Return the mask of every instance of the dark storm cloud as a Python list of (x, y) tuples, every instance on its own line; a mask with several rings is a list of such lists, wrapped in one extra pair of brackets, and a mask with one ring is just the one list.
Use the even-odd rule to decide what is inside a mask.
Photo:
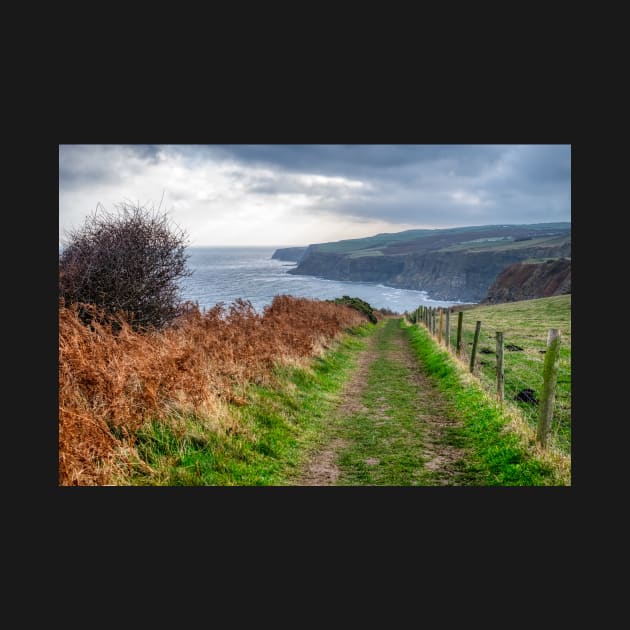
[(284, 145), (213, 145), (217, 154), (221, 154), (252, 165), (264, 165), (277, 167), (284, 170), (351, 177), (363, 176), (368, 177), (390, 177), (398, 172), (398, 178), (407, 179), (414, 169), (433, 164), (449, 165), (457, 175), (466, 175), (473, 174), (499, 159), (502, 151), (501, 147), (484, 145)]
[[(314, 213), (334, 213), (351, 217), (421, 225), (471, 225), (489, 223), (521, 223), (555, 221), (570, 221), (570, 185), (571, 169), (569, 145), (334, 145), (222, 145), (213, 148), (215, 155), (227, 156), (241, 164), (267, 168), (268, 175), (246, 176), (248, 191), (269, 196), (300, 192), (320, 197), (310, 210)], [(303, 180), (295, 177), (295, 173), (307, 173), (362, 182), (363, 186), (350, 191), (351, 200), (337, 193), (348, 190), (334, 181), (318, 181), (307, 186)]]
[(121, 172), (117, 165), (124, 164), (125, 167), (138, 172), (144, 167), (157, 163), (160, 150), (159, 145), (59, 145), (59, 176), (60, 186), (67, 190), (104, 184), (113, 184), (121, 181)]
[(100, 201), (150, 196), (157, 203), (164, 190), (166, 204), (173, 203), (185, 219), (201, 230), (210, 217), (227, 225), (233, 223), (237, 212), (278, 216), (278, 206), (297, 225), (316, 217), (334, 233), (336, 223), (375, 223), (392, 225), (391, 232), (401, 226), (438, 227), (558, 221), (571, 221), (571, 145), (61, 145), (59, 156), (60, 195), (64, 200), (63, 222), (71, 223)]

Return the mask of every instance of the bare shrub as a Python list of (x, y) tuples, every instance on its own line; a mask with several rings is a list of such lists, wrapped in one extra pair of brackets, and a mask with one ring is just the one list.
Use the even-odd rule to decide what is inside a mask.
[[(134, 329), (160, 328), (182, 312), (177, 279), (191, 274), (186, 265), (185, 248), (187, 244), (187, 235), (168, 220), (166, 213), (125, 202), (116, 206), (118, 212), (109, 212), (101, 206), (87, 218), (83, 226), (70, 232), (68, 242), (59, 257), (59, 292), (66, 304), (90, 304), (98, 307), (108, 321), (115, 322), (119, 314), (125, 314)], [(86, 323), (91, 322), (94, 312), (81, 306), (79, 316)]]

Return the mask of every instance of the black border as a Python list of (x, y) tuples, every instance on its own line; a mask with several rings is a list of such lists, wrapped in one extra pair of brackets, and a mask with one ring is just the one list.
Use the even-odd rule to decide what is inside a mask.
[[(57, 430), (53, 419), (57, 413), (56, 380), (58, 342), (57, 311), (57, 268), (53, 256), (56, 228), (51, 211), (38, 218), (37, 245), (45, 284), (36, 301), (45, 300), (45, 337), (36, 341), (45, 352), (40, 353), (42, 395), (34, 397), (39, 410), (35, 416), (51, 427), (50, 442), (44, 461), (49, 462), (45, 473), (56, 515), (63, 514), (67, 526), (71, 520), (89, 518), (101, 532), (121, 521), (185, 531), (187, 524), (210, 534), (218, 529), (231, 536), (240, 531), (255, 539), (271, 532), (310, 540), (319, 533), (347, 542), (368, 535), (376, 542), (385, 531), (409, 542), (428, 533), (440, 540), (446, 532), (467, 546), (493, 535), (502, 540), (523, 535), (538, 535), (541, 517), (557, 536), (569, 523), (571, 502), (583, 477), (574, 471), (570, 488), (244, 488), (70, 488), (57, 486)], [(88, 107), (81, 117), (76, 106), (63, 113), (63, 124), (55, 127), (53, 144), (46, 144), (42, 168), (51, 189), (36, 186), (40, 207), (49, 208), (54, 194), (58, 204), (58, 144), (165, 144), (290, 143), (408, 144), (572, 144), (572, 163), (575, 158), (571, 123), (564, 103), (530, 93), (530, 100), (520, 99), (519, 94), (496, 94), (485, 100), (465, 81), (461, 92), (433, 102), (428, 94), (390, 89), (374, 101), (364, 91), (335, 93), (320, 82), (317, 98), (305, 92), (277, 99), (253, 98), (241, 92), (236, 99), (209, 98), (199, 100), (184, 94), (178, 103), (172, 98), (159, 109), (138, 111), (115, 105), (113, 99), (102, 102), (96, 117)], [(576, 217), (575, 180), (572, 176), (572, 218)], [(580, 444), (580, 431), (574, 430), (573, 445)], [(41, 326), (42, 309), (37, 317)]]

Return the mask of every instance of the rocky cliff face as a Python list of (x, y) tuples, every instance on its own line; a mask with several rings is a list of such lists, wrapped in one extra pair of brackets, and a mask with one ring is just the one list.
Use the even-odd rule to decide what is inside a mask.
[(552, 258), (570, 255), (570, 243), (559, 246), (539, 247), (535, 246), (509, 250), (469, 252), (457, 252), (435, 251), (419, 254), (368, 256), (354, 258), (341, 254), (321, 252), (314, 250), (308, 252), (295, 269), (291, 269), (288, 273), (319, 276), (330, 279), (366, 282), (379, 282), (396, 287), (426, 291), (431, 299), (456, 300), (466, 302), (479, 302), (485, 297), (490, 286), (500, 272), (513, 263), (534, 258)]
[(368, 282), (385, 282), (395, 275), (401, 272), (404, 266), (404, 259), (400, 256), (368, 256), (353, 258), (341, 254), (322, 252), (315, 250), (310, 250), (302, 259), (296, 269), (291, 269), (288, 273), (300, 275), (310, 275), (322, 277), (329, 279)]
[(487, 294), (482, 303), (492, 304), (554, 296), (571, 293), (571, 258), (566, 258), (536, 263), (517, 263), (509, 266), (499, 273), (496, 279), (489, 289)]
[(467, 302), (478, 302), (485, 297), (489, 288), (500, 272), (513, 263), (534, 258), (552, 258), (570, 255), (570, 244), (558, 247), (535, 247), (512, 250), (469, 252), (460, 253), (452, 252), (434, 252), (417, 255), (411, 254), (405, 257), (405, 266), (401, 273), (391, 278), (388, 284), (402, 288), (426, 290), (431, 298), (443, 300), (457, 300)]
[(272, 255), (272, 259), (276, 259), (285, 261), (296, 262), (300, 260), (307, 250), (307, 247), (294, 247), (292, 248), (281, 248), (276, 250)]

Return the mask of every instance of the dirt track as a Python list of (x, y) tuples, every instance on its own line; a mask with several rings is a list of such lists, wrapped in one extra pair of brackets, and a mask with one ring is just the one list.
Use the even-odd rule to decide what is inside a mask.
[[(399, 319), (391, 319), (379, 327), (360, 356), (356, 367), (341, 393), (340, 402), (328, 425), (329, 442), (307, 463), (298, 485), (309, 486), (344, 485), (461, 485), (463, 449), (459, 445), (462, 441), (453, 438), (460, 426), (440, 393), (430, 382), (412, 351), (405, 331), (399, 327)], [(366, 434), (372, 436), (372, 442), (363, 448)]]

